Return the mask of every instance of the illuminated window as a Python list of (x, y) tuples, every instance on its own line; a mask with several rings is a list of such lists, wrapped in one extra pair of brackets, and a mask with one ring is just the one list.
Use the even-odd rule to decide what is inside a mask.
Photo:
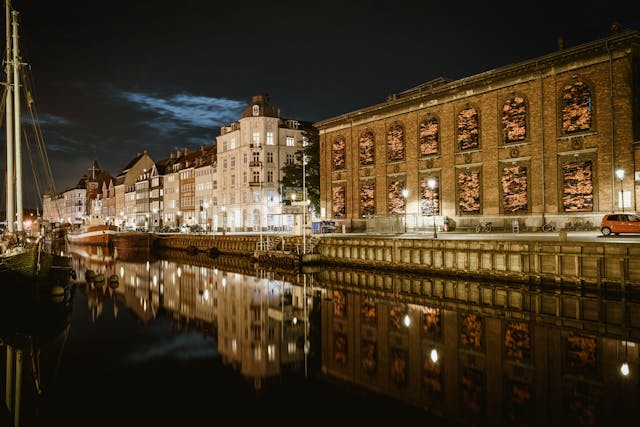
[(473, 107), (468, 107), (459, 112), (457, 119), (457, 126), (458, 138), (457, 136), (458, 148), (461, 151), (479, 148), (479, 119), (477, 111)]
[(295, 142), (294, 137), (290, 136), (287, 136), (286, 139), (286, 146), (290, 147), (294, 147), (295, 146)]
[(563, 132), (568, 133), (584, 131), (591, 129), (592, 117), (592, 100), (590, 88), (583, 81), (578, 81), (563, 87), (562, 106), (562, 128)]
[(274, 145), (274, 136), (273, 132), (267, 132), (266, 135), (266, 145)]
[(503, 137), (504, 143), (516, 142), (525, 140), (527, 136), (526, 127), (526, 104), (524, 98), (518, 96), (514, 96), (506, 101), (503, 107), (502, 114)]
[(399, 124), (393, 124), (389, 129), (387, 133), (387, 156), (389, 161), (397, 161), (404, 160), (405, 154), (404, 128)]

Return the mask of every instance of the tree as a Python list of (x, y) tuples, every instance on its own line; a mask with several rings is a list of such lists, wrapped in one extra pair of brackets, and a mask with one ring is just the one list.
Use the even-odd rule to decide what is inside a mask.
[(320, 205), (320, 147), (318, 130), (310, 123), (302, 123), (303, 146), (301, 150), (297, 151), (295, 155), (295, 163), (286, 165), (281, 168), (282, 176), (281, 185), (288, 187), (303, 187), (303, 155), (305, 155), (307, 160), (304, 170), (306, 178), (304, 183), (307, 191), (307, 196), (313, 212), (318, 212)]

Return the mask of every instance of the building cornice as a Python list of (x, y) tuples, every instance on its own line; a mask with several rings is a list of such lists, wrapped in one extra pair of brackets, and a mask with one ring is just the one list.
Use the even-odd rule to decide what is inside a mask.
[(316, 122), (314, 126), (322, 133), (338, 130), (355, 125), (385, 118), (472, 96), (536, 79), (585, 66), (607, 61), (624, 57), (640, 44), (640, 31), (626, 31), (619, 34), (514, 64), (509, 65), (453, 81), (439, 78), (390, 96), (385, 102)]

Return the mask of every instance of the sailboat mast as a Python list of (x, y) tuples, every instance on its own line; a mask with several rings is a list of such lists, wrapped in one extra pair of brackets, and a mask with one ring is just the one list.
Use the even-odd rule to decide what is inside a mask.
[(12, 234), (14, 230), (15, 213), (14, 170), (14, 155), (13, 150), (14, 146), (13, 129), (13, 98), (12, 93), (13, 89), (12, 84), (12, 74), (11, 21), (11, 11), (10, 0), (5, 0), (6, 36), (6, 56), (5, 60), (6, 72), (6, 135), (6, 211), (7, 229)]
[(13, 25), (13, 71), (14, 93), (14, 110), (15, 124), (14, 128), (15, 138), (15, 164), (16, 186), (16, 204), (17, 212), (16, 216), (17, 226), (17, 231), (23, 231), (23, 207), (22, 184), (21, 137), (20, 95), (20, 87), (19, 70), (20, 64), (19, 59), (18, 36), (18, 11), (12, 11)]

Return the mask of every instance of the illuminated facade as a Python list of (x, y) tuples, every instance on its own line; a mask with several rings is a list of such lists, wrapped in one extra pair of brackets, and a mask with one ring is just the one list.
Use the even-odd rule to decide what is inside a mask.
[[(447, 217), (450, 223), (462, 227), (476, 225), (480, 219), (493, 221), (495, 226), (510, 227), (514, 220), (523, 228), (536, 229), (550, 221), (561, 227), (579, 223), (587, 227), (598, 226), (602, 213), (621, 209), (637, 211), (637, 185), (640, 173), (638, 144), (640, 140), (638, 47), (640, 32), (626, 31), (613, 34), (607, 38), (457, 80), (439, 78), (391, 96), (385, 102), (314, 123), (320, 132), (321, 168), (321, 216), (361, 226), (367, 218), (405, 216), (410, 229), (426, 226), (434, 215), (441, 226)], [(623, 180), (615, 175), (618, 169), (624, 170)]]
[(283, 215), (283, 207), (281, 200), (280, 182), (282, 178), (281, 170), (284, 165), (295, 161), (295, 153), (302, 148), (302, 129), (300, 121), (281, 118), (279, 110), (271, 105), (267, 94), (253, 96), (252, 104), (247, 107), (239, 120), (221, 128), (221, 134), (217, 139), (217, 175), (214, 175), (213, 191), (216, 196), (212, 209), (213, 221), (217, 227), (222, 227), (231, 231), (256, 231), (276, 227), (291, 228), (292, 215)]

